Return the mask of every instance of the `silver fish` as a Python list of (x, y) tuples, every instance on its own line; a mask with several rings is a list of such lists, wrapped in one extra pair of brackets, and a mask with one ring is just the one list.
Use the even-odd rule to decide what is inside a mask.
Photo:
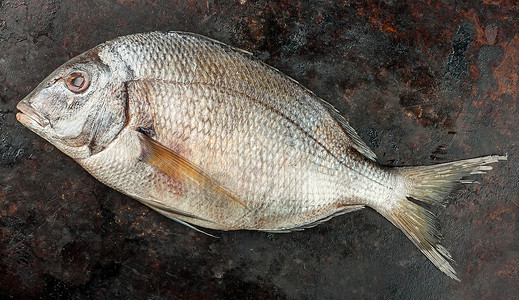
[(252, 57), (249, 53), (195, 34), (172, 32), (152, 32), (121, 37), (102, 44), (70, 60), (53, 72), (18, 104), (17, 120), (70, 156), (98, 180), (183, 224), (222, 230), (256, 230), (274, 232), (285, 232), (312, 227), (335, 216), (361, 209), (367, 206), (376, 210), (402, 231), (442, 272), (457, 280), (456, 271), (451, 267), (452, 256), (441, 244), (435, 216), (424, 207), (407, 199), (412, 196), (419, 203), (441, 205), (444, 198), (463, 177), (491, 170), (488, 164), (507, 159), (503, 156), (489, 156), (430, 166), (387, 168), (377, 164), (375, 155), (340, 114), (330, 105), (290, 78)]

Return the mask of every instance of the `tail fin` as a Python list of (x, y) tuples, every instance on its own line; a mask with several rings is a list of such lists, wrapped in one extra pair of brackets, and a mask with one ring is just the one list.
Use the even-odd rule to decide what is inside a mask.
[(440, 243), (441, 237), (436, 216), (425, 208), (405, 198), (410, 197), (418, 201), (433, 205), (444, 206), (443, 199), (459, 183), (468, 183), (473, 181), (462, 180), (462, 178), (472, 174), (482, 174), (492, 169), (488, 164), (507, 159), (507, 156), (485, 156), (487, 157), (476, 158), (429, 166), (407, 167), (396, 168), (397, 172), (405, 177), (406, 195), (396, 200), (395, 205), (377, 210), (403, 232), (425, 255), (434, 265), (451, 278), (460, 281), (450, 263), (453, 262), (451, 255)]

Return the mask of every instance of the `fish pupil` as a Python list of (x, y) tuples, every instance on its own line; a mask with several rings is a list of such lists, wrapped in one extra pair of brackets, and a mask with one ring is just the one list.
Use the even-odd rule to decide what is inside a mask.
[(73, 78), (71, 82), (72, 85), (79, 88), (83, 85), (85, 81), (83, 77), (82, 76), (78, 76), (78, 77)]

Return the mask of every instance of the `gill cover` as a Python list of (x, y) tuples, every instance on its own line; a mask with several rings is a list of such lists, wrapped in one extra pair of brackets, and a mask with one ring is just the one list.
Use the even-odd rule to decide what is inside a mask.
[(75, 159), (85, 158), (100, 152), (114, 139), (126, 124), (127, 93), (124, 79), (113, 78), (111, 67), (103, 62), (98, 53), (102, 49), (100, 45), (68, 61), (51, 74), (32, 92), (22, 101), (20, 106), (29, 107), (48, 122), (45, 127), (38, 123), (25, 125), (49, 141), (63, 152)]

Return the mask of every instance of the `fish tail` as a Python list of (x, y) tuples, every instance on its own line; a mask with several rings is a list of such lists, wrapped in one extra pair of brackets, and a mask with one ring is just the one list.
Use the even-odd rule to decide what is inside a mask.
[(439, 229), (437, 216), (424, 207), (408, 199), (410, 197), (416, 200), (430, 205), (445, 206), (443, 200), (458, 183), (471, 183), (475, 181), (461, 179), (472, 174), (482, 174), (492, 169), (488, 164), (507, 159), (507, 157), (495, 155), (428, 166), (406, 167), (395, 168), (396, 172), (404, 176), (405, 196), (397, 197), (392, 204), (377, 210), (389, 220), (405, 234), (437, 268), (453, 279), (460, 281), (451, 265), (453, 260), (447, 249), (440, 244), (442, 237)]

